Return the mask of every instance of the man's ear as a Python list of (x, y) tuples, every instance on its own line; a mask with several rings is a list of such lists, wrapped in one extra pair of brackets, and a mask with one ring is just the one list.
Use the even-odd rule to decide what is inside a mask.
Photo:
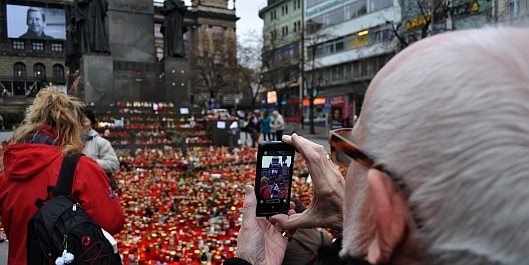
[(386, 173), (376, 169), (370, 169), (368, 172), (368, 182), (373, 202), (373, 217), (375, 221), (376, 237), (368, 249), (368, 261), (373, 264), (389, 263), (395, 249), (406, 238), (407, 230), (407, 221), (410, 214), (405, 200), (402, 196), (400, 189), (390, 178)]

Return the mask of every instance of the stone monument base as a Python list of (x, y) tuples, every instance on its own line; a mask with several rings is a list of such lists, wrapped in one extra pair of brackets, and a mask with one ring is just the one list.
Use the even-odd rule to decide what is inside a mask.
[(190, 83), (189, 79), (190, 73), (190, 64), (188, 60), (183, 58), (168, 58), (164, 59), (165, 95), (166, 102), (173, 102), (176, 106), (187, 107), (191, 106), (190, 99)]
[(77, 96), (83, 101), (88, 104), (92, 103), (95, 105), (107, 105), (114, 104), (114, 91), (113, 60), (111, 56), (109, 55), (86, 54), (81, 57), (80, 64), (81, 83), (78, 87)]

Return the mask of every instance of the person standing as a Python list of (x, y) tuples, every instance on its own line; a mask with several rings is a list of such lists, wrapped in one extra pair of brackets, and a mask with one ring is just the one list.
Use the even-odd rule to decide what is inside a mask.
[[(4, 158), (5, 166), (4, 170), (0, 175), (0, 217), (9, 241), (8, 260), (7, 264), (27, 264), (26, 240), (27, 238), (28, 220), (39, 210), (35, 203), (38, 198), (43, 199), (47, 197), (47, 187), (56, 185), (59, 173), (64, 157), (81, 152), (83, 148), (81, 137), (82, 123), (84, 116), (82, 110), (84, 104), (75, 98), (67, 95), (56, 89), (44, 88), (38, 92), (33, 103), (29, 108), (23, 124), (13, 132), (13, 143), (5, 149)], [(72, 190), (72, 196), (83, 208), (90, 217), (102, 228), (112, 234), (117, 234), (122, 230), (125, 218), (118, 195), (111, 190), (108, 179), (104, 171), (91, 159), (85, 156), (81, 156), (77, 163)]]
[(270, 123), (271, 128), (272, 132), (275, 132), (276, 141), (281, 141), (285, 125), (283, 117), (278, 111), (274, 110), (272, 113), (272, 117)]
[(344, 127), (344, 122), (343, 120), (341, 111), (339, 109), (335, 109), (333, 112), (333, 115), (331, 121), (331, 130), (339, 129)]
[(268, 112), (264, 112), (264, 116), (261, 120), (261, 131), (263, 135), (263, 141), (272, 141), (274, 140), (272, 136), (271, 131), (270, 120), (271, 120), (269, 115)]
[(115, 190), (117, 185), (114, 179), (113, 175), (119, 168), (119, 161), (115, 152), (108, 140), (100, 136), (98, 132), (93, 129), (96, 123), (95, 116), (92, 110), (85, 108), (83, 111), (85, 116), (83, 120), (83, 128), (81, 137), (84, 144), (83, 153), (87, 156), (95, 160), (98, 164), (105, 172), (109, 178), (112, 189)]
[(251, 134), (252, 140), (252, 147), (255, 147), (259, 142), (259, 138), (261, 130), (261, 123), (258, 117), (256, 112), (252, 112), (249, 120), (247, 126), (247, 131)]
[(260, 197), (258, 198), (263, 199), (271, 199), (271, 194), (270, 189), (268, 183), (269, 183), (269, 179), (266, 177), (262, 177), (261, 182), (259, 193)]

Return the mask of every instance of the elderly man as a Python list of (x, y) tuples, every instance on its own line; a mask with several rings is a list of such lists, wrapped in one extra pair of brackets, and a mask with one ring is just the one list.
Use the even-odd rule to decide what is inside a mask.
[(33, 39), (39, 39), (50, 40), (55, 38), (49, 36), (44, 33), (44, 29), (46, 26), (46, 18), (44, 13), (42, 9), (33, 7), (30, 7), (27, 12), (26, 23), (28, 27), (27, 32), (18, 38)]
[(437, 35), (418, 42), (395, 56), (373, 79), (366, 95), (360, 119), (351, 133), (344, 129), (332, 132), (329, 138), (332, 148), (348, 155), (336, 156), (341, 163), (348, 156), (352, 158), (345, 183), (322, 147), (296, 135), (282, 137), (284, 141), (295, 145), (308, 164), (315, 188), (314, 199), (308, 209), (301, 214), (277, 215), (267, 220), (255, 217), (255, 196), (252, 188), (248, 187), (243, 214), (244, 218), (238, 241), (237, 260), (230, 260), (228, 264), (279, 264), (283, 258), (287, 240), (296, 228), (317, 226), (343, 228), (340, 256), (344, 264), (399, 264), (526, 264), (529, 259), (529, 188), (529, 73), (529, 29), (482, 29), (461, 31)]

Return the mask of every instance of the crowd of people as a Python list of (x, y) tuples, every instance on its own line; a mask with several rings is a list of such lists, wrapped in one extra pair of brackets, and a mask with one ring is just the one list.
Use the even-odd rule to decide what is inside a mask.
[[(242, 146), (233, 150), (209, 147), (194, 149), (185, 156), (176, 149), (139, 149), (133, 153), (119, 154), (119, 160), (136, 166), (131, 169), (123, 165), (114, 174), (118, 196), (114, 196), (107, 173), (93, 160), (84, 156), (79, 162), (73, 193), (92, 218), (118, 238), (125, 262), (181, 264), (207, 263), (233, 265), (282, 264), (304, 228), (328, 228), (336, 238), (332, 244), (322, 235), (318, 250), (311, 252), (307, 264), (524, 264), (528, 259), (529, 229), (529, 177), (529, 104), (529, 29), (489, 29), (458, 31), (436, 35), (417, 42), (399, 53), (376, 74), (367, 91), (360, 116), (354, 128), (340, 128), (329, 132), (330, 155), (324, 147), (296, 134), (283, 136), (279, 113), (272, 113), (269, 124), (278, 139), (295, 146), (299, 154), (295, 162), (293, 193), (299, 196), (301, 203), (292, 203), (289, 212), (268, 218), (256, 217), (255, 170), (255, 148)], [(36, 209), (33, 205), (34, 196), (45, 197), (45, 186), (55, 182), (62, 156), (83, 150), (81, 125), (85, 117), (80, 102), (56, 91), (43, 89), (28, 112), (25, 124), (18, 128), (4, 154), (4, 171), (0, 177), (0, 215), (10, 241), (9, 264), (25, 263), (25, 224)], [(186, 170), (164, 164), (167, 159), (178, 161)], [(262, 120), (254, 114), (253, 126), (262, 126)], [(143, 163), (155, 162), (152, 168), (136, 162), (136, 158)], [(307, 209), (294, 209), (305, 202)], [(346, 178), (341, 166), (346, 165)], [(303, 177), (309, 173), (311, 182)]]
[(252, 146), (255, 147), (259, 142), (260, 136), (262, 135), (264, 141), (281, 141), (282, 136), (285, 129), (285, 122), (283, 117), (277, 110), (273, 110), (270, 116), (269, 112), (264, 112), (254, 111), (249, 113), (248, 120), (246, 124), (242, 129), (242, 131), (250, 134), (252, 141)]

